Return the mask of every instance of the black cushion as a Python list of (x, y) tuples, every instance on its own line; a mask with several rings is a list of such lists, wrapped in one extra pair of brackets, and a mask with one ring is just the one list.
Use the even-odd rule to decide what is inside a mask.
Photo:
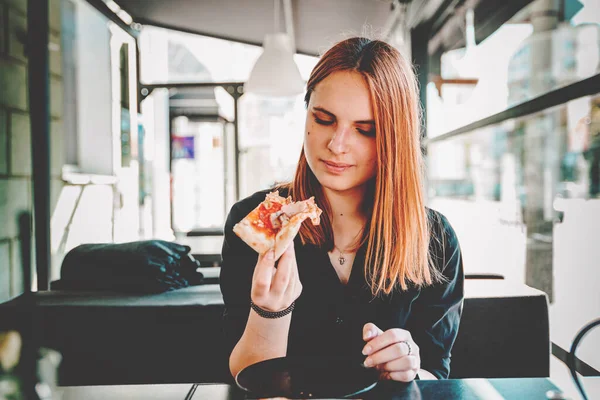
[(466, 298), (459, 333), (452, 351), (451, 371), (450, 378), (472, 378), (548, 377), (550, 365), (550, 347), (548, 313), (548, 303), (544, 294), (530, 296), (512, 297)]
[(182, 288), (202, 283), (202, 274), (196, 271), (200, 264), (189, 253), (191, 247), (161, 240), (148, 240), (114, 244), (113, 243), (83, 244), (73, 249), (66, 254), (61, 267), (61, 280), (53, 282), (52, 289), (65, 290), (103, 290), (142, 294), (147, 293), (159, 293)]

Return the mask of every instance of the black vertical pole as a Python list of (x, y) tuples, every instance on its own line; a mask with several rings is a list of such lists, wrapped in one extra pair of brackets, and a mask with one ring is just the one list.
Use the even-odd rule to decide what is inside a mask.
[[(32, 152), (32, 169), (34, 212), (34, 229), (36, 252), (36, 263), (38, 290), (48, 290), (50, 263), (50, 159), (49, 124), (50, 114), (48, 41), (49, 37), (49, 0), (28, 0), (28, 24), (27, 45), (28, 67), (28, 97), (30, 117)], [(35, 387), (37, 380), (37, 362), (39, 335), (37, 314), (31, 294), (31, 282), (27, 277), (31, 270), (26, 252), (30, 254), (25, 237), (27, 235), (31, 238), (31, 232), (27, 230), (27, 225), (31, 226), (28, 216), (21, 216), (21, 237), (24, 257), (23, 264), (30, 271), (24, 271), (26, 284), (30, 285), (25, 290), (25, 306), (26, 323), (23, 329), (23, 350), (22, 348), (24, 385), (23, 391), (26, 399), (39, 400)]]
[(38, 290), (48, 290), (50, 265), (50, 146), (49, 133), (50, 123), (49, 68), (48, 41), (49, 35), (49, 0), (28, 0), (28, 38), (27, 42), (28, 62), (28, 78), (29, 100), (32, 152), (34, 216), (34, 224), (36, 255), (36, 263)]
[(426, 110), (427, 102), (426, 87), (428, 83), (429, 67), (429, 62), (428, 45), (430, 33), (430, 24), (423, 24), (411, 30), (411, 45), (412, 61), (416, 68), (417, 74), (417, 79), (420, 91), (420, 103), (422, 111), (422, 121), (421, 134), (424, 139), (427, 135), (426, 129), (427, 125), (427, 114)]
[(21, 257), (23, 272), (24, 294), (22, 297), (21, 308), (19, 313), (18, 328), (22, 337), (22, 341), (21, 360), (18, 366), (18, 374), (22, 376), (22, 389), (25, 399), (30, 400), (40, 400), (35, 389), (37, 381), (37, 366), (39, 339), (39, 315), (35, 307), (35, 300), (31, 291), (32, 281), (31, 276), (32, 272), (31, 257), (31, 251), (32, 227), (31, 214), (28, 212), (24, 212), (19, 215), (19, 237), (21, 245)]
[(139, 47), (140, 45), (138, 37), (134, 37), (135, 45), (135, 55), (136, 77), (136, 96), (137, 108), (138, 114), (141, 114), (141, 102), (146, 97), (142, 97), (141, 69), (141, 52)]

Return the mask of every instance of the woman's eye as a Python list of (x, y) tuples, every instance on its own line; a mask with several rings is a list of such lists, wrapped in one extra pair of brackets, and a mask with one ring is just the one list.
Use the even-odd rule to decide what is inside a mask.
[(328, 126), (333, 124), (335, 122), (333, 121), (327, 121), (319, 118), (315, 116), (315, 122), (319, 123), (317, 124)]
[(366, 136), (371, 137), (375, 137), (376, 133), (375, 129), (373, 129), (369, 130), (357, 129), (358, 132)]

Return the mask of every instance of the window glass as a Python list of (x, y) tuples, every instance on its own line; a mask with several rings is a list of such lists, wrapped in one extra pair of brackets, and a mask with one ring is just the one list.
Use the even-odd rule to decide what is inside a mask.
[[(543, 0), (536, 0), (519, 12), (513, 18), (482, 42), (441, 54), (440, 67), (441, 75), (433, 74), (427, 87), (428, 130), (428, 137), (434, 137), (481, 119), (559, 88), (593, 76), (600, 71), (600, 29), (597, 2), (555, 2)], [(559, 3), (565, 3), (569, 6), (563, 10), (556, 8)], [(567, 19), (561, 22), (561, 12)], [(574, 3), (580, 4), (575, 8)]]

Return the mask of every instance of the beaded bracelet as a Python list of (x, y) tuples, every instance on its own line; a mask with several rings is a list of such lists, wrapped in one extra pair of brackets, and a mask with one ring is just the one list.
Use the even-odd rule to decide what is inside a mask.
[(281, 318), (289, 314), (293, 311), (295, 306), (295, 301), (290, 306), (283, 310), (275, 312), (265, 310), (256, 305), (252, 300), (250, 303), (252, 309), (260, 316), (264, 318), (273, 319)]

